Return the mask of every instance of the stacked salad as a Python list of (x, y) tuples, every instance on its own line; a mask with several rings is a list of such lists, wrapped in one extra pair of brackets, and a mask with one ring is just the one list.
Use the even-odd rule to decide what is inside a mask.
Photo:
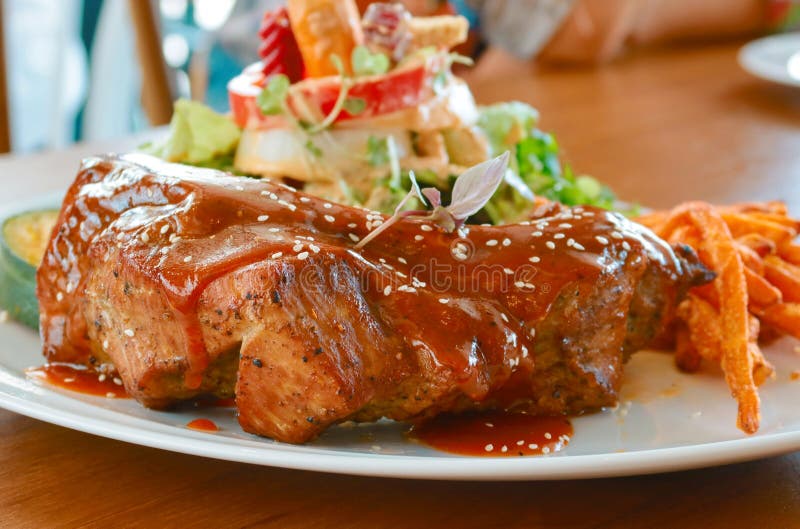
[(353, 0), (289, 0), (286, 7), (266, 13), (260, 29), (262, 60), (248, 67), (228, 84), (231, 115), (220, 115), (200, 103), (178, 100), (167, 139), (143, 149), (169, 161), (220, 169), (243, 175), (281, 179), (305, 191), (333, 201), (391, 213), (409, 189), (411, 171), (421, 185), (438, 189), (447, 198), (458, 175), (473, 166), (509, 151), (511, 160), (498, 191), (470, 221), (500, 224), (523, 220), (529, 213), (536, 195), (570, 205), (587, 204), (611, 209), (615, 199), (611, 191), (592, 177), (577, 175), (560, 162), (558, 145), (553, 136), (538, 129), (538, 111), (519, 101), (478, 107), (466, 83), (451, 72), (454, 63), (469, 64), (470, 60), (451, 50), (467, 37), (468, 22), (461, 16), (412, 17), (401, 4), (372, 3), (361, 18)]

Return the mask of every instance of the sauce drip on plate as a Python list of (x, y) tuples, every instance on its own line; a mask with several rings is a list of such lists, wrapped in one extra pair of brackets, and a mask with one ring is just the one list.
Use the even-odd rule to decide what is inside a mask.
[(217, 432), (219, 429), (217, 425), (212, 421), (208, 419), (204, 418), (199, 418), (191, 421), (186, 425), (187, 428), (199, 431), (208, 432)]
[(91, 395), (113, 398), (129, 398), (122, 384), (114, 382), (115, 376), (107, 375), (78, 366), (56, 363), (51, 363), (40, 367), (28, 369), (26, 372), (29, 377), (41, 379), (50, 384), (58, 387)]
[(469, 456), (490, 456), (494, 457), (539, 455), (557, 452), (567, 446), (573, 431), (570, 421), (564, 417), (539, 416), (498, 411), (454, 415), (450, 414), (439, 416), (434, 419), (413, 428), (410, 433), (410, 437), (438, 450), (455, 454)]

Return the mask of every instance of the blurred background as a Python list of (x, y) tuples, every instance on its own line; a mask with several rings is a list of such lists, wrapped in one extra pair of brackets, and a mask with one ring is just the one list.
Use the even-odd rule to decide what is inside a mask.
[[(7, 141), (17, 154), (62, 147), (77, 141), (122, 137), (168, 121), (173, 98), (188, 97), (205, 102), (218, 111), (227, 111), (226, 83), (246, 65), (258, 60), (258, 29), (263, 13), (284, 2), (277, 0), (29, 0), (0, 0), (6, 59), (1, 72), (5, 74), (10, 141), (0, 138), (0, 152)], [(665, 2), (646, 0), (464, 0), (451, 2), (421, 0), (404, 2), (416, 14), (458, 12), (468, 17), (475, 30), (464, 52), (476, 57), (493, 44), (526, 59), (538, 54), (557, 62), (601, 64), (617, 56), (623, 47), (633, 42), (648, 43), (672, 41), (674, 37), (712, 38), (763, 32), (768, 24), (764, 13), (794, 0), (680, 0)], [(361, 9), (370, 2), (359, 1)]]

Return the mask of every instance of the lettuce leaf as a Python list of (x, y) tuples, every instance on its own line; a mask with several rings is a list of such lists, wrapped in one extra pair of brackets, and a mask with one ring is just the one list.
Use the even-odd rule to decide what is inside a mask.
[(168, 136), (161, 142), (143, 146), (139, 149), (167, 161), (226, 170), (232, 167), (233, 157), (240, 138), (241, 132), (237, 125), (227, 116), (217, 113), (202, 103), (182, 99), (175, 102), (174, 113), (170, 123)]
[(569, 205), (590, 205), (612, 210), (616, 202), (614, 193), (606, 186), (591, 176), (575, 175), (569, 166), (563, 166), (559, 158), (559, 146), (553, 136), (536, 128), (539, 113), (529, 105), (519, 102), (509, 102), (481, 108), (478, 124), (489, 140), (492, 156), (496, 156), (507, 150), (513, 154), (510, 168), (515, 178), (508, 179), (485, 207), (485, 213), (494, 225), (518, 221), (525, 217), (530, 210), (531, 204), (520, 185), (527, 187), (533, 194)]

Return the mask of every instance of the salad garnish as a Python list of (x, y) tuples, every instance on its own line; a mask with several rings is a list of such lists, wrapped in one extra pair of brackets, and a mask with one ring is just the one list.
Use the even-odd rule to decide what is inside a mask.
[[(459, 176), (453, 186), (451, 203), (443, 207), (440, 190), (433, 188), (420, 189), (413, 172), (409, 173), (411, 188), (408, 193), (397, 205), (393, 215), (369, 234), (356, 245), (357, 250), (361, 248), (402, 218), (416, 216), (432, 222), (450, 234), (463, 225), (468, 218), (482, 209), (496, 191), (503, 179), (508, 167), (510, 153), (507, 151), (500, 156), (471, 167)], [(411, 210), (403, 211), (403, 207), (415, 196), (424, 204), (430, 203), (432, 210)]]

